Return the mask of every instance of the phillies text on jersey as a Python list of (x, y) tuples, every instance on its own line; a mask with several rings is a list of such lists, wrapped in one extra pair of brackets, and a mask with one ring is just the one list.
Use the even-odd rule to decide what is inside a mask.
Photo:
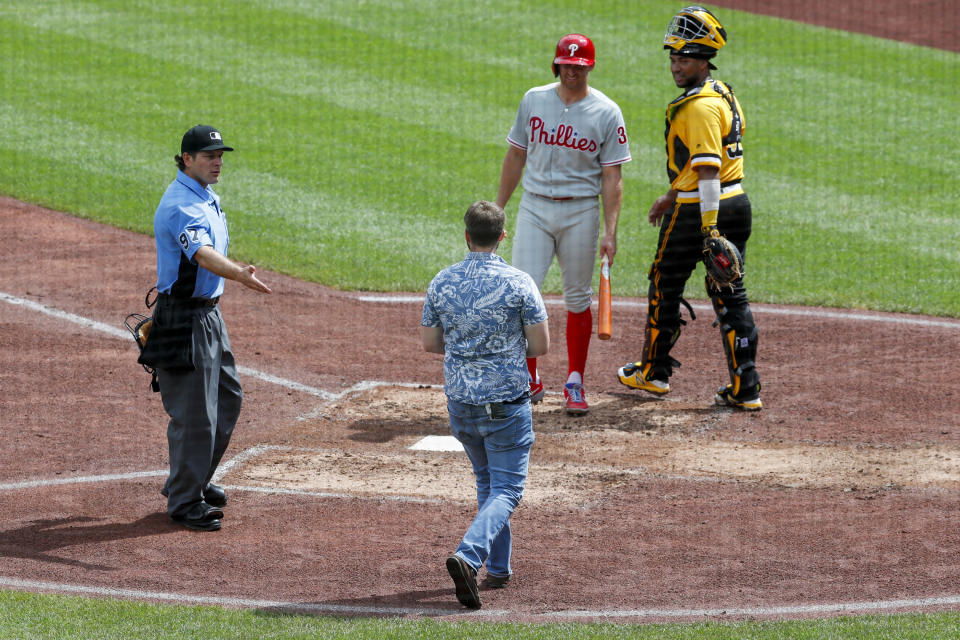
[(565, 105), (557, 93), (557, 82), (530, 89), (521, 101), (514, 124), (506, 139), (513, 146), (526, 151), (526, 162), (522, 185), (525, 191), (556, 198), (578, 197), (594, 197), (600, 195), (602, 167), (622, 164), (631, 160), (625, 125), (620, 108), (603, 93), (592, 87), (586, 97), (570, 105)]

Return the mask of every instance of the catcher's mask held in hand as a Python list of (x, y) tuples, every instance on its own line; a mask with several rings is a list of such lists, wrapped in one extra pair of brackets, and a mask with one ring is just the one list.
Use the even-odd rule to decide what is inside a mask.
[[(153, 324), (153, 318), (137, 313), (132, 313), (127, 316), (123, 324), (132, 335), (137, 344), (140, 354), (143, 352)], [(159, 391), (158, 380), (155, 368), (141, 363), (145, 371), (151, 375), (151, 387), (155, 393)], [(157, 289), (153, 287), (146, 293), (145, 302), (148, 310), (156, 304), (157, 299), (156, 296), (151, 303), (149, 295)]]

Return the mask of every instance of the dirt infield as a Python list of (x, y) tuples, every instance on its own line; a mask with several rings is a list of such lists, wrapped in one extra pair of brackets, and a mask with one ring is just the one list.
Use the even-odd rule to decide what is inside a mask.
[[(527, 495), (514, 517), (515, 579), (505, 591), (482, 591), (484, 609), (469, 614), (456, 603), (443, 564), (473, 516), (472, 476), (462, 452), (410, 448), (447, 434), (439, 357), (423, 353), (419, 343), (419, 296), (351, 295), (266, 272), (275, 294), (266, 298), (229, 284), (223, 305), (245, 388), (245, 407), (221, 472), (231, 498), (221, 532), (195, 533), (170, 524), (159, 492), (166, 470), (165, 415), (120, 326), (127, 313), (143, 310), (142, 294), (154, 281), (152, 239), (0, 198), (0, 513), (0, 588), (347, 615), (432, 616), (440, 619), (656, 621), (795, 617), (959, 607), (960, 583), (960, 397), (955, 370), (960, 354), (960, 320), (756, 305), (765, 409), (757, 415), (737, 413), (712, 405), (711, 391), (726, 375), (707, 305), (686, 329), (674, 355), (683, 362), (668, 400), (650, 399), (619, 386), (613, 373), (640, 346), (643, 302), (618, 300), (614, 340), (593, 342), (586, 382), (593, 411), (581, 419), (563, 415), (557, 393), (565, 373), (562, 306), (550, 301), (555, 350), (540, 362), (552, 395), (534, 411), (537, 435)], [(958, 51), (959, 14), (950, 0), (854, 1), (720, 0), (716, 4)]]
[(954, 0), (734, 0), (714, 0), (709, 6), (724, 7), (824, 26), (829, 28), (849, 31), (951, 51), (960, 52), (960, 13)]
[[(516, 580), (504, 591), (483, 591), (484, 610), (468, 615), (455, 602), (443, 565), (473, 514), (470, 470), (462, 453), (410, 449), (424, 437), (447, 435), (440, 357), (423, 353), (418, 343), (419, 296), (350, 295), (267, 272), (276, 294), (265, 298), (229, 284), (223, 307), (244, 378), (245, 407), (222, 472), (231, 499), (223, 530), (207, 535), (171, 525), (158, 492), (166, 469), (165, 415), (120, 326), (126, 313), (142, 310), (142, 294), (154, 279), (152, 239), (7, 200), (0, 200), (0, 230), (7, 242), (0, 258), (0, 545), (0, 586), (345, 614), (471, 617), (534, 621), (578, 619), (644, 620), (823, 615), (840, 612), (956, 607), (960, 572), (957, 506), (960, 404), (952, 363), (960, 357), (960, 320), (758, 306), (765, 410), (753, 416), (712, 406), (710, 390), (725, 377), (718, 338), (703, 304), (675, 353), (682, 362), (669, 400), (650, 399), (619, 386), (613, 373), (639, 346), (643, 301), (620, 300), (613, 341), (593, 343), (586, 379), (593, 409), (584, 419), (564, 416), (556, 392), (534, 411), (537, 435), (528, 495), (515, 516)], [(566, 358), (561, 347), (542, 360), (545, 381), (554, 393), (563, 381)], [(553, 338), (562, 345), (562, 313), (552, 300)]]

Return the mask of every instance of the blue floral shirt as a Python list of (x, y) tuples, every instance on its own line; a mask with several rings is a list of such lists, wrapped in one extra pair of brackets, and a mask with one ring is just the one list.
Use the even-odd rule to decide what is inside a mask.
[(529, 376), (526, 364), (526, 341), (522, 327), (547, 321), (547, 312), (538, 288), (529, 275), (509, 265), (498, 255), (487, 252), (470, 252), (465, 260), (443, 270), (431, 281), (426, 294), (421, 324), (426, 327), (442, 327), (445, 349), (444, 361), (445, 391), (448, 397), (459, 402), (477, 405), (516, 399), (529, 390)]

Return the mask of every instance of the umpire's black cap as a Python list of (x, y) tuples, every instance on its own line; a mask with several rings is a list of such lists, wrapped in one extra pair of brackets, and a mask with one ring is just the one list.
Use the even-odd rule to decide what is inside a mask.
[(196, 125), (187, 131), (182, 138), (181, 147), (181, 153), (193, 153), (201, 151), (210, 151), (214, 150), (233, 151), (233, 148), (225, 145), (223, 141), (222, 136), (218, 130), (211, 126), (201, 125)]

